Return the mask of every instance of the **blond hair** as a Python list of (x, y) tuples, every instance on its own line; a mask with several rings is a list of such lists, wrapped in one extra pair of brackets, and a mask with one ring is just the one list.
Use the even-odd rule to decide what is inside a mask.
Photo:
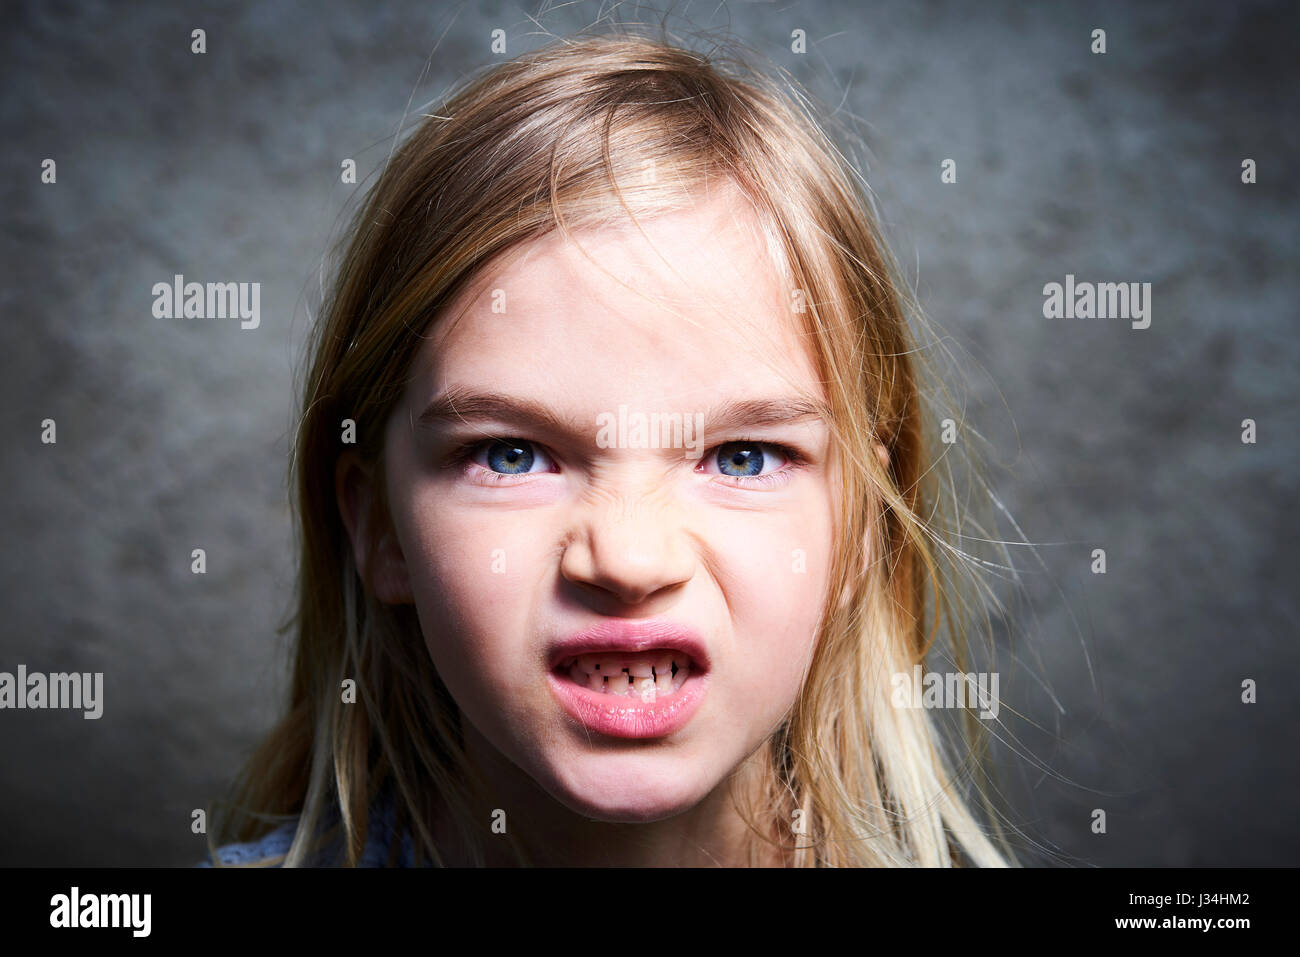
[[(970, 784), (984, 797), (980, 741), (969, 740), (960, 772), (928, 711), (891, 705), (890, 675), (911, 672), (943, 632), (962, 671), (966, 636), (948, 594), (957, 584), (945, 574), (934, 457), (927, 450), (927, 418), (902, 284), (878, 231), (869, 190), (792, 81), (769, 79), (735, 55), (697, 53), (623, 27), (600, 35), (579, 35), (505, 62), (466, 82), (396, 149), (356, 215), (335, 281), (313, 335), (292, 467), (300, 548), (295, 654), (288, 710), (245, 766), (218, 834), (246, 841), (265, 831), (269, 820), (297, 817), (297, 832), (283, 864), (307, 863), (326, 833), (337, 839), (344, 864), (357, 864), (367, 841), (367, 811), (385, 788), (394, 796), (399, 833), (409, 833), (419, 861), (442, 862), (429, 823), (439, 807), (450, 813), (467, 845), (475, 848), (483, 783), (472, 778), (461, 745), (460, 713), (429, 659), (412, 607), (380, 604), (359, 578), (335, 497), (333, 478), (342, 420), (354, 419), (361, 459), (380, 468), (382, 428), (400, 394), (423, 331), (494, 256), (554, 230), (600, 225), (622, 212), (665, 210), (689, 202), (691, 183), (732, 182), (759, 214), (770, 255), (807, 306), (800, 311), (833, 414), (832, 441), (840, 464), (838, 538), (818, 640), (799, 699), (766, 748), (762, 793), (742, 811), (751, 822), (754, 862), (794, 819), (801, 825), (783, 845), (794, 866), (1005, 864), (1012, 858), (995, 819), (983, 826), (967, 804)], [(356, 678), (357, 703), (341, 704), (340, 683)], [(386, 515), (382, 493), (374, 503), (375, 516)], [(638, 176), (650, 160), (656, 175)]]

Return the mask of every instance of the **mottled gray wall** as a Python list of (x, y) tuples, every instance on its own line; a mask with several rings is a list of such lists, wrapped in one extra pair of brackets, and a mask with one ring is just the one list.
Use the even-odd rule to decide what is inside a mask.
[[(745, 3), (681, 5), (697, 27), (724, 26), (789, 67), (813, 92), (865, 120), (872, 186), (926, 309), (970, 368), (968, 421), (994, 444), (993, 485), (1037, 551), (1013, 549), (1025, 588), (1015, 614), (1017, 670), (1002, 687), (1004, 717), (1041, 764), (999, 753), (1016, 819), (1067, 860), (1107, 865), (1296, 863), (1296, 490), (1296, 19), (1286, 4)], [(340, 160), (355, 157), (363, 183), (381, 167), (408, 104), (430, 101), (466, 71), (492, 61), (488, 31), (504, 27), (514, 53), (541, 43), (529, 14), (559, 35), (584, 25), (602, 6), (431, 3), (199, 5), (24, 2), (9, 5), (3, 37), (3, 326), (0, 332), (4, 555), (0, 671), (104, 671), (104, 717), (88, 722), (77, 712), (0, 711), (0, 864), (189, 864), (202, 854), (188, 815), (220, 791), (276, 710), (287, 650), (273, 628), (288, 606), (292, 575), (285, 470), (297, 364), (321, 256), (353, 187), (339, 183)], [(262, 282), (261, 328), (153, 319), (151, 286), (179, 272), (192, 279)], [(1137, 331), (1121, 320), (1045, 320), (1041, 287), (1070, 273), (1089, 281), (1151, 281), (1152, 327)], [(1107, 575), (1089, 573), (1092, 548), (1107, 549)], [(207, 549), (207, 575), (190, 574), (193, 547)], [(1245, 677), (1259, 681), (1259, 703), (1239, 702)], [(1108, 834), (1090, 833), (1090, 811), (1107, 810)], [(1240, 182), (1242, 158), (1258, 161), (1258, 184)], [(207, 29), (207, 54), (190, 53), (192, 28)], [(1089, 52), (1092, 28), (1107, 30), (1108, 53)], [(793, 28), (807, 30), (808, 54), (789, 52)], [(57, 160), (57, 184), (39, 182), (43, 158)], [(57, 445), (39, 441), (44, 418), (57, 420)], [(944, 158), (957, 160), (957, 184), (939, 182)], [(1258, 443), (1242, 444), (1241, 419), (1257, 421)]]

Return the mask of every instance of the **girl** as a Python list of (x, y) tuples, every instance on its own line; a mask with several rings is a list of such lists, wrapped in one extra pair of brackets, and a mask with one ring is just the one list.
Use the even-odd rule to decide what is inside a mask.
[(571, 39), (502, 64), (461, 89), (393, 155), (359, 214), (314, 340), (293, 464), (301, 547), (294, 670), (287, 713), (251, 759), (230, 802), (214, 864), (1003, 865), (1011, 861), (1004, 839), (979, 825), (928, 710), (899, 706), (894, 679), (923, 663), (943, 624), (960, 650), (942, 567), (924, 410), (900, 287), (871, 215), (869, 194), (804, 102), (733, 57), (710, 58), (623, 30)]

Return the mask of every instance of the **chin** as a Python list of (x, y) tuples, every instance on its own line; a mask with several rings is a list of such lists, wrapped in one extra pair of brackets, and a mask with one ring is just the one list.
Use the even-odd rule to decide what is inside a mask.
[[(688, 811), (702, 801), (719, 782), (698, 780), (695, 776), (684, 772), (679, 763), (666, 760), (651, 762), (651, 768), (642, 760), (609, 756), (579, 759), (583, 766), (561, 771), (554, 787), (546, 788), (556, 800), (575, 813), (586, 818), (607, 823), (643, 824), (671, 818)], [(605, 765), (597, 768), (591, 766), (598, 763)]]

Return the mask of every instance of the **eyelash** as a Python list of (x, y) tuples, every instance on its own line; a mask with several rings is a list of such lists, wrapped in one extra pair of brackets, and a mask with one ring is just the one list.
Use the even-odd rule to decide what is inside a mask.
[[(738, 437), (711, 447), (708, 451), (715, 452), (724, 445), (753, 445), (777, 450), (787, 461), (787, 467), (767, 475), (753, 476), (733, 476), (719, 475), (710, 477), (726, 479), (722, 484), (742, 488), (769, 488), (786, 483), (792, 473), (804, 467), (809, 460), (799, 449), (776, 442)], [(490, 438), (469, 441), (458, 446), (450, 454), (445, 467), (454, 467), (467, 463), (480, 448), (502, 440)], [(482, 484), (508, 486), (522, 484), (514, 480), (522, 476), (511, 476), (478, 467), (479, 480)], [(532, 446), (541, 446), (531, 440), (521, 440)]]

